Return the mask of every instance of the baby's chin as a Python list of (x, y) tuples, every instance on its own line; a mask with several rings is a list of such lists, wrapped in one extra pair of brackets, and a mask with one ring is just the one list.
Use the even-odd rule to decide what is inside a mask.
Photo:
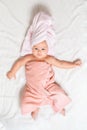
[(35, 56), (36, 58), (40, 60), (45, 58), (47, 56)]

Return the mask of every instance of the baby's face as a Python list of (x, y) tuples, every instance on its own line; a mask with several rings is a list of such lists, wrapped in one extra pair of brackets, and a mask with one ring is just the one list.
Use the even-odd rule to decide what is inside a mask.
[(32, 47), (32, 53), (36, 58), (41, 59), (45, 58), (47, 56), (48, 50), (48, 46), (46, 42), (47, 41), (43, 41), (43, 42), (37, 44)]

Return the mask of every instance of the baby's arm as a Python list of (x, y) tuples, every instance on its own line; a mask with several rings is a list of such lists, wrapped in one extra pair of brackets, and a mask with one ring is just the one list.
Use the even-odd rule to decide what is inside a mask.
[(82, 63), (80, 59), (78, 59), (72, 62), (68, 61), (61, 60), (57, 59), (54, 57), (49, 56), (46, 58), (46, 62), (48, 62), (48, 63), (60, 68), (64, 68), (67, 69), (77, 67), (75, 66), (80, 66)]
[(26, 64), (26, 62), (30, 61), (32, 57), (31, 55), (27, 55), (25, 56), (24, 56), (18, 59), (14, 64), (11, 69), (7, 74), (7, 76), (10, 80), (13, 76), (14, 78), (16, 73), (20, 68), (21, 67)]

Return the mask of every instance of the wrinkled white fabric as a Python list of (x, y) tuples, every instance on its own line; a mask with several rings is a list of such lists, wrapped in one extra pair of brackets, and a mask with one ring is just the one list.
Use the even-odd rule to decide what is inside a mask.
[[(38, 2), (35, 0), (13, 0), (11, 3), (11, 0), (0, 0), (0, 130), (87, 130), (87, 93), (87, 28), (87, 0), (67, 0), (67, 2), (64, 0), (38, 0)], [(63, 60), (74, 60), (81, 57), (83, 63), (81, 67), (78, 67), (74, 69), (67, 69), (69, 70), (55, 68), (55, 77), (56, 79), (68, 93), (72, 100), (71, 106), (68, 106), (66, 112), (66, 116), (63, 116), (60, 114), (55, 115), (52, 110), (50, 106), (41, 107), (37, 120), (34, 121), (31, 116), (28, 114), (24, 116), (21, 114), (19, 102), (20, 102), (20, 94), (25, 83), (25, 75), (23, 67), (20, 69), (16, 76), (16, 79), (10, 79), (12, 80), (7, 79), (6, 74), (20, 54), (19, 50), (27, 27), (30, 20), (31, 13), (37, 12), (36, 4), (39, 4), (37, 3), (47, 6), (47, 9), (50, 10), (55, 20), (56, 32), (57, 38), (54, 50), (55, 50), (55, 55), (59, 58)], [(32, 7), (36, 7), (35, 8), (34, 12)], [(42, 6), (39, 7), (42, 9)]]
[(38, 12), (40, 13), (36, 14), (30, 27), (24, 41), (21, 52), (21, 55), (29, 54), (32, 53), (32, 47), (37, 44), (45, 40), (47, 43), (49, 49), (48, 50), (48, 54), (53, 55), (53, 47), (55, 43), (55, 37), (54, 22), (52, 16), (49, 15), (43, 12)]

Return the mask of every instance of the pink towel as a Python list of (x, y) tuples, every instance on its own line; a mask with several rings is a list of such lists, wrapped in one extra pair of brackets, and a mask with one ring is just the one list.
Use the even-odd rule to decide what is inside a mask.
[(28, 54), (32, 53), (32, 46), (34, 46), (34, 45), (39, 43), (45, 40), (46, 40), (46, 41), (48, 45), (49, 51), (48, 49), (48, 54), (53, 55), (53, 50), (55, 43), (54, 45), (55, 41), (55, 36), (54, 23), (53, 18), (49, 15), (48, 15), (43, 12), (40, 12), (36, 15), (35, 16), (31, 25), (26, 36), (21, 50), (21, 54), (22, 56)]
[(32, 61), (34, 62), (29, 62), (27, 63), (25, 69), (26, 67), (26, 77), (27, 81), (23, 96), (21, 105), (22, 113), (24, 114), (29, 113), (37, 109), (38, 107), (49, 104), (49, 106), (50, 104), (55, 112), (60, 112), (71, 100), (67, 95), (63, 89), (56, 83), (54, 81), (54, 73), (52, 68), (51, 65), (50, 65), (45, 62), (40, 62)]

